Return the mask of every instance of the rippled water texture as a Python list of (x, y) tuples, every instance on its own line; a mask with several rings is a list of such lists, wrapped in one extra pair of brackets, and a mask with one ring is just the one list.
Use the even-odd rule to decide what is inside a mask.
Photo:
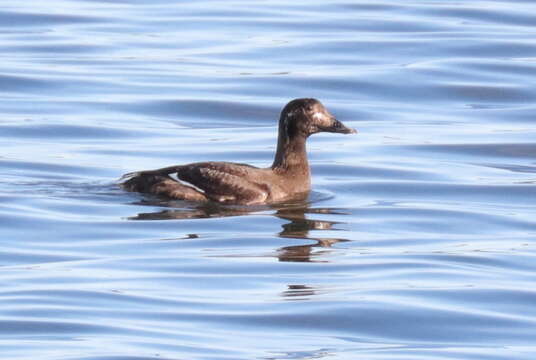
[[(534, 359), (536, 355), (536, 4), (532, 1), (278, 1), (6, 0), (0, 6), (0, 358), (13, 360), (270, 359)], [(227, 207), (171, 201), (122, 191), (115, 182), (125, 172), (204, 160), (225, 160), (268, 166), (274, 154), (277, 116), (284, 103), (296, 97), (317, 97), (341, 120), (360, 131), (358, 135), (315, 134), (308, 143), (314, 190), (307, 201), (259, 207)]]

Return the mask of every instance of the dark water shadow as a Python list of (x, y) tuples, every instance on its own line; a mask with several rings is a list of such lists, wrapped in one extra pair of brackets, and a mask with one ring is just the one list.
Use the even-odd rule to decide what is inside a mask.
[(339, 209), (313, 207), (313, 205), (329, 197), (329, 195), (314, 192), (305, 198), (294, 199), (291, 201), (277, 204), (257, 206), (227, 206), (214, 203), (191, 203), (183, 201), (173, 201), (155, 198), (148, 198), (136, 203), (138, 205), (145, 205), (171, 208), (153, 212), (140, 213), (127, 219), (132, 220), (176, 220), (199, 219), (244, 216), (262, 213), (268, 213), (287, 222), (281, 225), (282, 230), (274, 232), (279, 238), (306, 240), (309, 244), (287, 246), (277, 249), (276, 253), (279, 261), (292, 262), (317, 262), (316, 258), (323, 255), (326, 251), (314, 251), (317, 247), (326, 249), (339, 242), (345, 242), (350, 240), (343, 238), (321, 237), (311, 236), (310, 231), (318, 231), (335, 230), (333, 226), (342, 222), (313, 219), (308, 218), (307, 214), (347, 215)]

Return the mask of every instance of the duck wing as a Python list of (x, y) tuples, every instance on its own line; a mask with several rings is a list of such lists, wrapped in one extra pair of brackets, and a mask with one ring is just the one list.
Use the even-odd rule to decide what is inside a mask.
[(247, 175), (248, 171), (252, 169), (259, 169), (247, 164), (223, 162), (198, 162), (184, 165), (178, 165), (162, 168), (151, 170), (137, 171), (124, 174), (120, 180), (124, 180), (141, 175), (147, 176), (148, 175), (165, 176), (176, 173), (192, 171), (192, 169), (199, 168), (204, 168), (217, 170), (234, 175), (241, 176)]
[(220, 202), (243, 204), (250, 204), (263, 202), (268, 198), (269, 190), (265, 185), (254, 182), (252, 178), (259, 169), (250, 165), (242, 164), (219, 162), (207, 162), (203, 163), (195, 163), (181, 166), (176, 172), (179, 179), (189, 183), (202, 190), (206, 196), (212, 200)]
[(177, 178), (194, 186), (198, 189), (202, 190), (204, 196), (211, 200), (224, 203), (246, 204), (263, 203), (268, 197), (270, 192), (268, 186), (253, 181), (253, 178), (258, 178), (255, 173), (262, 170), (251, 165), (225, 162), (199, 162), (183, 165), (179, 165), (153, 170), (134, 172), (123, 175), (122, 180), (127, 180), (123, 183), (128, 189), (130, 184), (139, 182), (138, 179), (143, 179), (145, 184), (147, 178), (158, 177), (164, 177), (171, 181), (169, 174), (176, 174)]

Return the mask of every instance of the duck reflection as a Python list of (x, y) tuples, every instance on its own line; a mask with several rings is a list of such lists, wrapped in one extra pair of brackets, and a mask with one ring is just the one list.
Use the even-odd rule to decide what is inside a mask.
[(306, 214), (329, 214), (342, 213), (330, 208), (315, 209), (304, 207), (293, 209), (281, 209), (276, 212), (275, 216), (290, 221), (282, 225), (283, 229), (279, 234), (280, 237), (289, 238), (313, 240), (312, 244), (288, 246), (278, 249), (278, 257), (280, 261), (301, 262), (321, 261), (314, 259), (326, 254), (329, 250), (317, 251), (313, 251), (317, 248), (329, 248), (335, 243), (347, 241), (346, 239), (325, 237), (314, 237), (310, 235), (310, 231), (315, 230), (332, 230), (333, 226), (339, 222), (322, 220), (314, 220), (306, 218)]
[[(310, 203), (303, 201), (277, 205), (255, 207), (249, 206), (225, 206), (213, 203), (197, 204), (192, 207), (184, 207), (185, 203), (178, 201), (167, 201), (147, 200), (137, 204), (157, 206), (173, 206), (174, 208), (155, 212), (141, 213), (128, 219), (133, 220), (158, 220), (181, 219), (192, 219), (239, 216), (275, 210), (274, 216), (287, 221), (282, 226), (282, 231), (278, 232), (278, 236), (282, 238), (297, 239), (309, 242), (308, 244), (287, 246), (277, 249), (276, 255), (280, 261), (291, 262), (328, 262), (321, 257), (327, 254), (331, 246), (339, 242), (349, 241), (342, 238), (321, 237), (311, 236), (310, 231), (336, 230), (332, 227), (340, 222), (333, 221), (310, 219), (305, 214), (336, 214), (343, 215), (344, 213), (336, 209), (326, 208), (309, 208)], [(180, 204), (183, 208), (177, 208)]]
[(296, 298), (296, 300), (302, 300), (304, 296), (308, 296), (315, 295), (317, 292), (314, 287), (305, 285), (289, 285), (287, 286), (287, 290), (281, 293), (281, 296), (288, 298)]

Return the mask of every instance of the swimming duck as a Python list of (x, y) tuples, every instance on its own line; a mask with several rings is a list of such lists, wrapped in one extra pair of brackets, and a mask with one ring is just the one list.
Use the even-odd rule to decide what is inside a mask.
[[(356, 130), (347, 127), (330, 114), (320, 101), (310, 98), (291, 100), (280, 113), (277, 148), (273, 164), (267, 168), (259, 168), (245, 164), (225, 162), (199, 162), (125, 174), (122, 178), (126, 180), (120, 185), (127, 191), (155, 194), (175, 199), (204, 202), (213, 201), (221, 203), (246, 205), (272, 203), (295, 197), (309, 192), (311, 187), (309, 166), (306, 151), (306, 140), (310, 135), (321, 132), (329, 132), (347, 134), (357, 133)], [(169, 175), (175, 174), (179, 181)]]

